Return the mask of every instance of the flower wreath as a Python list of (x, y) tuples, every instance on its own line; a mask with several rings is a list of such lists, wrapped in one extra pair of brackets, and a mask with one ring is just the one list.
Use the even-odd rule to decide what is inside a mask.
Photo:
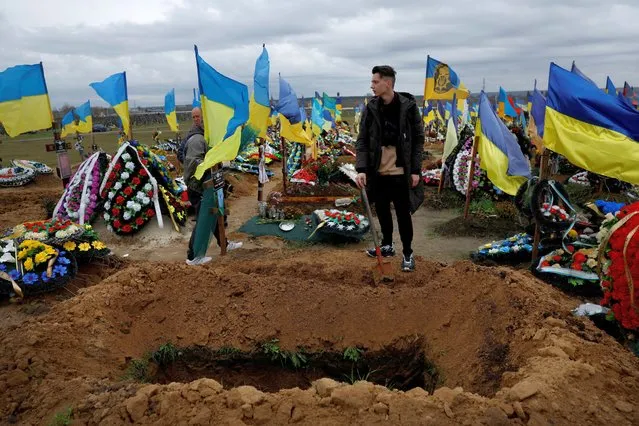
[(78, 237), (84, 233), (84, 227), (69, 220), (56, 218), (48, 220), (27, 222), (16, 226), (8, 233), (7, 238), (14, 238), (20, 241), (27, 240), (35, 240), (50, 244), (62, 244), (66, 241)]
[(110, 254), (110, 251), (104, 243), (100, 240), (99, 236), (90, 225), (86, 224), (84, 226), (84, 233), (77, 238), (65, 242), (62, 246), (67, 252), (73, 253), (78, 261), (88, 262), (96, 258), (102, 258)]
[(64, 251), (59, 251), (49, 245), (36, 240), (24, 240), (16, 248), (12, 240), (7, 241), (0, 241), (0, 250), (3, 254), (0, 260), (0, 294), (8, 294), (15, 293), (20, 296), (40, 293), (50, 291), (63, 286), (77, 273), (77, 267), (74, 258)]
[(14, 187), (23, 186), (33, 181), (36, 175), (34, 171), (30, 169), (19, 167), (0, 168), (0, 187)]
[(323, 233), (331, 233), (360, 239), (367, 233), (370, 227), (370, 223), (366, 217), (352, 212), (333, 209), (320, 209), (314, 211), (312, 216), (316, 227), (316, 231)]
[(36, 175), (49, 174), (53, 174), (53, 169), (43, 163), (29, 160), (18, 160), (14, 159), (11, 163), (14, 167), (19, 167), (33, 170)]
[(107, 229), (117, 234), (124, 235), (131, 235), (139, 230), (156, 215), (159, 227), (163, 229), (163, 224), (158, 195), (158, 182), (151, 174), (148, 167), (149, 161), (139, 156), (138, 151), (130, 142), (124, 142), (110, 163), (100, 188), (101, 197), (106, 200), (104, 206), (105, 211), (103, 217), (107, 224)]
[(601, 267), (601, 286), (604, 293), (602, 304), (611, 308), (615, 318), (628, 330), (639, 330), (639, 202), (624, 207), (614, 216), (610, 215), (606, 221), (602, 224), (600, 233), (601, 243), (599, 249), (599, 263)]
[(170, 174), (165, 161), (149, 149), (146, 145), (140, 144), (136, 141), (130, 141), (130, 145), (136, 149), (141, 162), (148, 170), (156, 180), (159, 185), (164, 186), (169, 193), (185, 202), (188, 202), (188, 198), (186, 185), (181, 185), (175, 180), (171, 178)]
[(484, 260), (488, 260), (518, 263), (530, 260), (532, 252), (533, 237), (526, 233), (520, 233), (506, 239), (489, 243), (479, 247), (477, 251), (471, 254), (471, 259), (479, 261)]
[(92, 155), (79, 166), (78, 170), (71, 179), (61, 198), (54, 209), (53, 217), (59, 217), (63, 219), (69, 219), (78, 222), (82, 225), (93, 221), (97, 215), (101, 206), (101, 201), (99, 191), (99, 187), (104, 175), (107, 163), (107, 159), (106, 154), (98, 152)]

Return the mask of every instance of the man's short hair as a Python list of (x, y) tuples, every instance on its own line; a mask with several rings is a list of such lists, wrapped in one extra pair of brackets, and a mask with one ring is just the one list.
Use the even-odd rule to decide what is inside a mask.
[(396, 77), (396, 72), (391, 66), (387, 65), (379, 65), (372, 68), (372, 74), (378, 74), (382, 77), (386, 77), (391, 79), (392, 81), (393, 86), (394, 86)]

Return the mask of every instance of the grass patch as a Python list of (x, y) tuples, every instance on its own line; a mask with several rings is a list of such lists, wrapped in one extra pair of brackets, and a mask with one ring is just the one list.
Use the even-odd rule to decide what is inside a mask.
[(67, 426), (71, 424), (73, 416), (73, 411), (72, 407), (68, 407), (63, 411), (56, 413), (52, 420), (49, 422), (49, 426)]
[(125, 380), (131, 380), (142, 383), (147, 383), (150, 381), (149, 372), (149, 359), (134, 359), (129, 362), (123, 378)]

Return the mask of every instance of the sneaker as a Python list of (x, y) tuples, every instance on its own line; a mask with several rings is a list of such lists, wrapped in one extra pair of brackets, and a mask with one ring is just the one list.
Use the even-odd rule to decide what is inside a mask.
[(413, 255), (414, 254), (412, 254), (408, 256), (408, 257), (404, 255), (402, 261), (402, 265), (401, 267), (403, 272), (414, 272), (415, 270), (415, 261)]
[[(394, 250), (394, 245), (390, 244), (392, 245), (385, 245), (380, 247), (380, 249), (382, 257), (391, 257), (396, 255), (395, 248)], [(376, 250), (374, 246), (373, 248), (366, 250), (366, 254), (367, 253), (369, 257), (376, 257)]]
[(207, 263), (211, 261), (213, 259), (210, 257), (197, 257), (192, 260), (186, 259), (186, 264), (190, 266), (202, 265)]
[(238, 249), (242, 247), (244, 243), (240, 242), (228, 241), (227, 244), (227, 251), (230, 251)]

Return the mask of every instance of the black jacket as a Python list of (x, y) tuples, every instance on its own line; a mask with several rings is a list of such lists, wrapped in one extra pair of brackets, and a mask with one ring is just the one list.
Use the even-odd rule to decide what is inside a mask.
[[(379, 107), (382, 100), (375, 96), (363, 110), (360, 122), (360, 127), (356, 145), (357, 152), (356, 159), (356, 170), (360, 173), (367, 173), (367, 192), (370, 200), (374, 203), (375, 195), (375, 186), (381, 161), (381, 147), (382, 127)], [(397, 149), (397, 153), (402, 156), (404, 171), (404, 176), (410, 188), (411, 182), (411, 174), (421, 175), (421, 166), (424, 141), (424, 129), (421, 116), (414, 97), (410, 93), (398, 93), (400, 104), (399, 124), (400, 138)], [(423, 182), (420, 177), (419, 183), (416, 187), (410, 189), (411, 213), (415, 212), (423, 202), (424, 198)]]

